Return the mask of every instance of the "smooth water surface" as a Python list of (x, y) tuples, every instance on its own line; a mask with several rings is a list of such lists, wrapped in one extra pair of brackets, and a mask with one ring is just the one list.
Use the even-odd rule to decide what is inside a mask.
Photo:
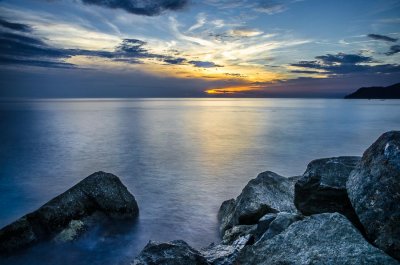
[(286, 176), (298, 175), (303, 173), (309, 161), (318, 158), (343, 155), (360, 155), (382, 132), (400, 129), (400, 100), (377, 101), (369, 100), (295, 99), (172, 99), (82, 100), (43, 100), (0, 103), (0, 227), (5, 225), (38, 207), (94, 172), (102, 170), (117, 175), (135, 196), (140, 208), (140, 219), (127, 231), (116, 233), (94, 232), (67, 246), (50, 245), (35, 248), (24, 254), (7, 262), (15, 264), (119, 264), (132, 259), (150, 239), (162, 241), (177, 239), (182, 239), (197, 248), (219, 240), (216, 215), (222, 201), (237, 196), (248, 181), (262, 171), (270, 170)]

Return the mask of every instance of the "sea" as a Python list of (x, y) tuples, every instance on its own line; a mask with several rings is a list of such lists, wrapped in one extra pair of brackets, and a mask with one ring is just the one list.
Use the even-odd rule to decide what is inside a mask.
[(62, 99), (0, 100), (0, 228), (34, 210), (96, 171), (104, 171), (117, 175), (135, 197), (141, 210), (137, 221), (126, 223), (116, 223), (117, 229), (97, 227), (87, 232), (82, 238), (67, 244), (52, 242), (40, 244), (11, 258), (1, 260), (2, 264), (128, 264), (150, 240), (159, 241), (184, 240), (193, 247), (200, 248), (219, 241), (217, 213), (222, 201), (238, 196), (245, 185), (261, 172), (269, 170), (286, 177), (301, 175), (311, 160), (327, 157), (349, 155), (361, 155), (383, 132), (400, 129), (400, 100), (291, 99), (221, 99), (182, 98), (178, 99)]

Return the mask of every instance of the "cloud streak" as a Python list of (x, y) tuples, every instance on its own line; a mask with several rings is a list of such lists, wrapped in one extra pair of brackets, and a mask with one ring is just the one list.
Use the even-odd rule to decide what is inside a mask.
[(380, 40), (390, 42), (395, 42), (399, 39), (396, 38), (393, 38), (385, 35), (375, 34), (368, 34), (368, 37), (373, 39), (376, 40)]
[(291, 66), (296, 67), (301, 69), (292, 70), (293, 73), (305, 73), (312, 74), (313, 72), (324, 73), (330, 75), (343, 75), (359, 73), (368, 73), (372, 74), (389, 73), (395, 73), (400, 72), (400, 65), (396, 64), (378, 64), (374, 61), (372, 57), (365, 56), (357, 54), (351, 54), (339, 53), (337, 54), (329, 54), (315, 57), (316, 60), (308, 61), (300, 61), (300, 62), (291, 64)]
[(140, 15), (149, 16), (153, 16), (158, 15), (165, 11), (174, 11), (182, 9), (187, 5), (188, 1), (186, 0), (150, 0), (152, 1), (144, 0), (80, 0), (84, 3), (90, 5), (95, 5), (108, 8), (115, 9), (121, 9), (133, 14)]
[(0, 19), (0, 26), (4, 27), (5, 28), (22, 32), (31, 32), (32, 28), (27, 25), (19, 23), (13, 23), (5, 20), (1, 18)]
[(400, 52), (400, 45), (395, 45), (391, 46), (389, 51), (385, 53), (387, 54), (386, 55), (390, 56), (396, 54)]

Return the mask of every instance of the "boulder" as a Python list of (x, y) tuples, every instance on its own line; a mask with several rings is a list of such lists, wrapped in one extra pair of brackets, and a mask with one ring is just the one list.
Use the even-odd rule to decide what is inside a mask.
[(364, 227), (368, 238), (377, 246), (400, 261), (400, 131), (392, 131), (382, 134), (364, 153), (360, 163), (351, 173), (347, 182), (347, 188), (350, 200), (361, 222)]
[(256, 224), (261, 217), (268, 213), (276, 213), (281, 211), (292, 212), (297, 212), (293, 202), (294, 198), (294, 181), (281, 176), (273, 172), (268, 171), (258, 174), (257, 178), (251, 180), (245, 187), (237, 198), (226, 201), (222, 204), (218, 215), (220, 223), (220, 231), (222, 236), (226, 230), (236, 225), (249, 225)]
[(158, 264), (167, 265), (205, 265), (209, 264), (206, 259), (206, 258), (202, 256), (200, 252), (192, 248), (185, 242), (181, 240), (177, 240), (173, 241), (164, 243), (160, 242), (150, 241), (141, 252), (130, 265), (160, 265)]
[(222, 242), (224, 244), (231, 244), (235, 241), (240, 237), (248, 235), (253, 235), (255, 232), (257, 228), (257, 225), (237, 225), (239, 226), (235, 226), (225, 231)]
[(0, 230), (0, 255), (6, 255), (11, 254), (15, 251), (25, 248), (37, 242), (45, 240), (54, 239), (57, 241), (64, 241), (76, 238), (81, 232), (85, 230), (85, 225), (88, 224), (91, 216), (99, 216), (120, 219), (124, 219), (137, 217), (139, 212), (138, 206), (134, 197), (122, 183), (118, 177), (112, 174), (103, 172), (96, 172), (83, 180), (65, 192), (49, 201), (37, 210), (24, 216), (18, 220), (5, 227)]
[(223, 243), (216, 245), (212, 244), (208, 247), (201, 250), (202, 255), (206, 258), (209, 263), (213, 265), (230, 265), (235, 264), (238, 255), (243, 248), (252, 241), (251, 235), (246, 235), (240, 237), (231, 244), (223, 244)]
[(269, 228), (270, 224), (274, 221), (277, 216), (277, 214), (275, 213), (270, 213), (265, 215), (258, 221), (256, 230), (254, 233), (256, 242)]
[(350, 156), (344, 156), (342, 157), (338, 157), (319, 159), (313, 161), (309, 163), (305, 172), (301, 178), (295, 183), (295, 193), (294, 202), (297, 208), (302, 214), (307, 215), (329, 212), (338, 212), (344, 215), (355, 224), (358, 228), (362, 230), (362, 226), (359, 221), (357, 216), (349, 200), (346, 188), (346, 183), (351, 172), (360, 161), (360, 157)]
[(295, 213), (294, 213), (281, 212), (277, 214), (276, 218), (274, 218), (269, 225), (268, 228), (264, 234), (262, 235), (260, 240), (266, 240), (270, 239), (279, 234), (285, 230), (293, 223), (302, 219), (302, 216)]
[(399, 263), (379, 249), (368, 243), (355, 227), (351, 224), (347, 218), (338, 213), (324, 213), (307, 217), (300, 221), (294, 222), (290, 226), (280, 233), (270, 238), (261, 239), (252, 246), (246, 246), (240, 253), (236, 264), (248, 265), (251, 264), (257, 265), (294, 264), (298, 265), (321, 264), (329, 264), (333, 265), (340, 264), (356, 265), (361, 264), (374, 264), (378, 265), (383, 264), (390, 265)]

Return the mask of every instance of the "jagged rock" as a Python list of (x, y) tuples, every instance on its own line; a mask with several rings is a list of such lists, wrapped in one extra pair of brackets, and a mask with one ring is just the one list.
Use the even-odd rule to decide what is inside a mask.
[(302, 216), (299, 215), (294, 213), (281, 212), (277, 214), (276, 219), (275, 217), (269, 225), (269, 226), (267, 230), (262, 236), (260, 240), (266, 240), (270, 239), (284, 231), (286, 229), (293, 223), (302, 219)]
[(231, 244), (217, 244), (219, 245), (212, 244), (206, 248), (201, 251), (202, 255), (206, 258), (209, 263), (213, 265), (230, 265), (235, 264), (236, 259), (239, 253), (251, 240), (252, 235), (246, 235), (240, 237)]
[(83, 180), (65, 192), (51, 200), (35, 211), (26, 215), (0, 230), (0, 255), (11, 254), (15, 251), (25, 248), (37, 242), (54, 238), (57, 241), (63, 241), (76, 238), (79, 232), (84, 230), (85, 222), (90, 216), (95, 215), (100, 212), (104, 216), (120, 219), (133, 218), (137, 216), (139, 212), (138, 206), (134, 197), (122, 183), (118, 177), (109, 173), (101, 172), (96, 172)]
[(239, 225), (231, 228), (226, 231), (223, 237), (222, 243), (225, 244), (231, 244), (235, 241), (240, 237), (248, 235), (252, 235), (256, 231), (257, 225)]
[(231, 199), (223, 202), (218, 212), (218, 219), (220, 223), (220, 227), (219, 229), (221, 236), (223, 236), (226, 230), (233, 227), (232, 223), (233, 215), (235, 207), (235, 199)]
[(235, 201), (232, 199), (224, 202), (221, 207), (218, 215), (220, 223), (220, 231), (222, 236), (226, 230), (236, 225), (247, 225), (256, 224), (261, 217), (268, 213), (276, 213), (281, 211), (292, 212), (297, 212), (293, 202), (294, 198), (294, 182), (273, 172), (267, 171), (258, 175), (257, 178), (253, 179), (247, 184)]
[(185, 242), (181, 240), (174, 240), (176, 241), (166, 242), (166, 243), (150, 241), (141, 252), (135, 259), (130, 265), (195, 265), (205, 265), (209, 264), (206, 259), (206, 258), (202, 256), (200, 252), (192, 248)]
[(350, 200), (358, 216), (366, 231), (367, 237), (377, 246), (400, 261), (400, 131), (392, 131), (382, 134), (364, 153), (361, 162), (350, 175), (347, 184), (347, 188)]
[(272, 221), (274, 221), (277, 216), (277, 214), (275, 213), (270, 213), (265, 215), (258, 221), (256, 231), (254, 232), (255, 236), (255, 240), (258, 241), (258, 240), (268, 229)]
[(240, 253), (236, 264), (247, 265), (252, 264), (257, 265), (294, 264), (298, 265), (321, 264), (339, 265), (346, 264), (351, 265), (366, 264), (381, 265), (379, 264), (394, 265), (399, 263), (379, 249), (368, 243), (354, 226), (349, 222), (347, 218), (338, 213), (324, 213), (307, 217), (300, 221), (294, 222), (285, 230), (279, 234), (269, 239), (260, 240), (251, 246), (246, 246)]
[(315, 214), (329, 212), (338, 212), (344, 215), (355, 224), (358, 228), (362, 230), (362, 226), (349, 200), (346, 188), (346, 182), (351, 172), (360, 161), (360, 157), (348, 156), (344, 156), (342, 157), (338, 157), (319, 159), (313, 161), (309, 163), (305, 172), (301, 178), (295, 183), (295, 197), (294, 202), (298, 210), (305, 215)]

